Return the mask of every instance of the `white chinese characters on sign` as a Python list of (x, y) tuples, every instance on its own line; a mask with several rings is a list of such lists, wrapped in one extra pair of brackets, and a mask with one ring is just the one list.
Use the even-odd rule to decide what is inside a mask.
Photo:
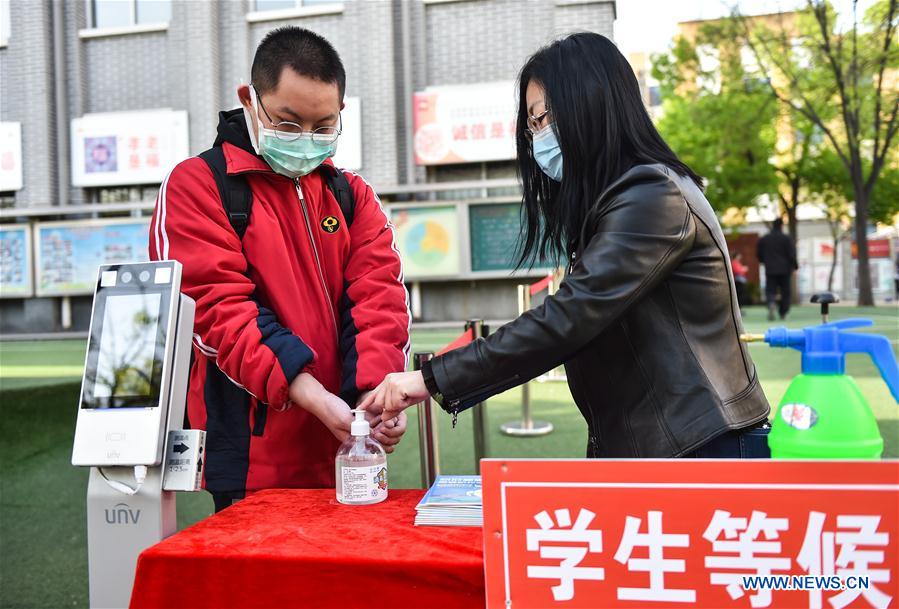
[[(559, 566), (527, 566), (528, 578), (545, 579), (558, 579), (560, 583), (552, 587), (553, 598), (557, 601), (570, 600), (574, 598), (574, 581), (578, 579), (600, 581), (604, 579), (604, 568), (578, 567), (588, 552), (599, 554), (602, 550), (602, 531), (588, 529), (596, 514), (582, 508), (572, 526), (569, 509), (559, 509), (555, 512), (555, 523), (547, 511), (540, 512), (534, 518), (540, 529), (527, 529), (527, 549), (532, 552), (539, 551), (539, 557), (546, 559), (561, 559)], [(582, 547), (567, 545), (551, 545), (555, 543), (579, 543)]]
[[(735, 602), (748, 595), (748, 604), (753, 608), (770, 607), (774, 590), (808, 590), (810, 609), (823, 609), (824, 591), (833, 590), (827, 600), (832, 609), (842, 609), (862, 597), (866, 606), (883, 609), (891, 605), (892, 597), (882, 589), (891, 583), (891, 573), (885, 562), (885, 551), (889, 546), (889, 534), (879, 530), (882, 517), (869, 515), (836, 515), (834, 530), (827, 530), (827, 514), (810, 511), (801, 549), (784, 551), (783, 538), (789, 529), (789, 519), (769, 516), (766, 512), (754, 510), (748, 517), (719, 509), (714, 512), (702, 536), (710, 544), (711, 553), (703, 557), (709, 584), (722, 587)], [(527, 552), (539, 552), (539, 558), (559, 563), (550, 565), (527, 564), (527, 578), (557, 580), (551, 589), (554, 601), (569, 601), (575, 598), (575, 580), (599, 582), (606, 580), (606, 570), (592, 562), (590, 566), (581, 566), (588, 554), (602, 554), (603, 530), (590, 527), (597, 515), (588, 509), (580, 508), (572, 525), (572, 509), (563, 508), (552, 511), (544, 510), (533, 516), (539, 528), (526, 530)], [(687, 561), (668, 548), (684, 548), (682, 557), (690, 546), (690, 535), (686, 533), (665, 533), (663, 529), (663, 511), (649, 510), (647, 514), (645, 532), (641, 532), (643, 518), (627, 515), (621, 538), (613, 558), (631, 573), (648, 573), (649, 587), (617, 587), (617, 599), (625, 601), (696, 603), (699, 590), (666, 586), (666, 574), (687, 573)], [(823, 578), (837, 577), (843, 581), (843, 587), (802, 587), (800, 573)], [(752, 577), (772, 582), (748, 589), (745, 582)], [(866, 582), (862, 585), (846, 584), (854, 579)]]
[[(826, 515), (812, 510), (809, 514), (808, 523), (802, 547), (797, 557), (797, 563), (810, 575), (836, 575), (842, 577), (856, 576), (869, 577), (871, 584), (890, 582), (890, 575), (887, 569), (871, 567), (883, 564), (884, 550), (860, 550), (858, 546), (888, 547), (889, 534), (877, 531), (880, 520), (880, 516), (839, 515), (836, 519), (838, 532), (824, 531)], [(833, 609), (842, 609), (862, 595), (870, 605), (879, 609), (888, 607), (892, 598), (872, 584), (867, 588), (845, 589), (828, 600)], [(822, 590), (811, 590), (810, 595), (810, 609), (822, 609)]]
[[(675, 602), (696, 602), (696, 590), (678, 589), (666, 589), (664, 579), (666, 572), (681, 573), (686, 572), (686, 562), (682, 559), (664, 559), (663, 552), (665, 547), (685, 548), (689, 547), (689, 534), (664, 534), (662, 528), (662, 511), (648, 511), (647, 533), (639, 533), (641, 519), (627, 515), (625, 528), (620, 545), (614, 557), (616, 561), (627, 565), (629, 571), (649, 572), (650, 576), (650, 588), (618, 588), (618, 598), (622, 600), (664, 601)], [(631, 558), (634, 547), (646, 547), (648, 551), (648, 558)]]
[[(733, 600), (745, 595), (741, 583), (744, 576), (770, 575), (776, 571), (788, 572), (792, 562), (789, 558), (777, 556), (782, 551), (779, 533), (788, 529), (788, 520), (784, 518), (769, 518), (765, 512), (753, 511), (749, 519), (733, 517), (728, 511), (716, 510), (703, 536), (711, 543), (714, 554), (727, 554), (705, 557), (705, 567), (727, 570), (710, 573), (710, 582), (714, 585), (726, 585), (726, 590)], [(749, 598), (753, 608), (770, 606), (771, 602), (771, 589), (761, 589)], [(719, 539), (723, 533), (724, 539)]]

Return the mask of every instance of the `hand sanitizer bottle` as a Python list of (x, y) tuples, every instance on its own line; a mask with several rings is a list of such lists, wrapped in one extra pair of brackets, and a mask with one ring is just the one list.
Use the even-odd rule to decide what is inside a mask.
[(351, 435), (339, 448), (336, 458), (336, 495), (338, 502), (349, 505), (364, 505), (377, 503), (387, 499), (387, 470), (386, 455), (382, 446), (370, 436), (370, 427), (363, 410), (354, 410), (355, 419), (351, 425)]

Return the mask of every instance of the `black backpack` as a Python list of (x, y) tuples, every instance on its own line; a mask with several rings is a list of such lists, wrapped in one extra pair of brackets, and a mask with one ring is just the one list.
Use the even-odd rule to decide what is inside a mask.
[[(249, 223), (252, 206), (252, 193), (244, 175), (229, 175), (226, 170), (226, 163), (221, 146), (215, 146), (198, 155), (211, 169), (216, 182), (224, 209), (231, 225), (238, 236), (242, 240)], [(353, 221), (355, 202), (353, 192), (343, 171), (330, 165), (323, 165), (319, 168), (328, 187), (336, 198), (342, 213), (348, 230)]]

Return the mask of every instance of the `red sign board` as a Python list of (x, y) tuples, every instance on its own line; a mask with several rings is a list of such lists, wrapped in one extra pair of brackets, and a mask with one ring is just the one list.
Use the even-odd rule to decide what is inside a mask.
[(564, 607), (574, 609), (682, 607), (726, 608), (797, 607), (824, 608), (897, 606), (899, 594), (899, 461), (869, 461), (591, 460), (482, 460), (487, 608), (512, 609)]
[(515, 159), (516, 114), (517, 89), (512, 81), (503, 82), (433, 87), (414, 94), (413, 105), (414, 132), (413, 145), (416, 161), (419, 165), (433, 165)]
[[(868, 239), (868, 250), (869, 258), (890, 258), (890, 239)], [(858, 244), (853, 240), (851, 247), (852, 258), (856, 260), (858, 252)]]

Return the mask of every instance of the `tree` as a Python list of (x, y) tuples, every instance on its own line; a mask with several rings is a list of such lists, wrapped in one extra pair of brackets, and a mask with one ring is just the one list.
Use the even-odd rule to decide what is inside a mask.
[[(851, 179), (837, 154), (832, 150), (826, 150), (811, 158), (806, 169), (805, 179), (810, 198), (814, 199), (827, 218), (833, 242), (834, 255), (828, 281), (828, 290), (832, 290), (832, 284), (841, 243), (849, 237), (852, 231), (853, 207), (852, 199), (854, 192)], [(889, 163), (882, 171), (871, 195), (870, 220), (883, 223), (892, 223), (894, 218), (899, 212), (899, 168), (896, 163)]]
[(768, 93), (757, 81), (746, 74), (740, 62), (740, 52), (727, 28), (707, 26), (702, 30), (694, 43), (682, 37), (676, 40), (668, 55), (653, 56), (653, 75), (659, 80), (663, 103), (663, 113), (657, 127), (681, 159), (706, 179), (706, 194), (713, 207), (720, 212), (732, 208), (745, 208), (754, 205), (757, 198), (764, 195), (773, 196), (777, 189), (777, 177), (768, 160), (774, 154), (776, 105)]
[(897, 162), (886, 167), (882, 170), (880, 176), (875, 184), (871, 195), (869, 213), (872, 221), (888, 224), (892, 224), (897, 222), (896, 216), (899, 215), (899, 154), (897, 154)]
[(806, 169), (805, 179), (809, 192), (815, 199), (827, 219), (833, 245), (832, 246), (833, 253), (828, 278), (827, 290), (832, 292), (834, 278), (839, 259), (840, 245), (851, 235), (851, 197), (852, 187), (841, 161), (833, 150), (829, 150), (811, 159)]
[[(770, 93), (820, 130), (839, 158), (850, 180), (855, 218), (855, 239), (858, 245), (859, 305), (873, 305), (873, 299), (867, 243), (867, 226), (871, 216), (872, 195), (882, 173), (899, 126), (899, 89), (894, 82), (899, 60), (899, 46), (896, 41), (898, 0), (879, 0), (860, 21), (857, 10), (857, 0), (853, 0), (851, 22), (845, 30), (840, 27), (833, 8), (827, 0), (807, 0), (807, 6), (798, 22), (798, 36), (785, 28), (756, 28), (748, 18), (736, 15), (758, 63), (765, 73), (775, 75), (768, 80)], [(800, 70), (788, 60), (798, 49), (807, 59), (807, 66)], [(834, 119), (828, 118), (832, 109), (836, 110)]]

